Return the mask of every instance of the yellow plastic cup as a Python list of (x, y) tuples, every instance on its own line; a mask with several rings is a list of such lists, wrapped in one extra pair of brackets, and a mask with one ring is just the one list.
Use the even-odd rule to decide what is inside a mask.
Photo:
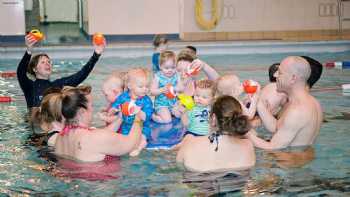
[(183, 94), (179, 94), (178, 97), (179, 100), (182, 105), (188, 110), (192, 110), (195, 105), (194, 101), (192, 97), (192, 96), (187, 95)]

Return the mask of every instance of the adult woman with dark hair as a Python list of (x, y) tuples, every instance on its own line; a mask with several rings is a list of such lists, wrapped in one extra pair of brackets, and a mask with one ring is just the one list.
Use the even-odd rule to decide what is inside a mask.
[[(39, 146), (44, 145), (54, 146), (57, 137), (59, 132), (63, 129), (65, 124), (64, 119), (60, 110), (62, 105), (61, 100), (61, 88), (50, 88), (45, 91), (43, 100), (42, 101), (40, 107), (35, 110), (31, 116), (31, 120), (34, 125), (38, 125), (44, 131), (40, 133), (33, 133), (29, 138), (34, 144)], [(91, 86), (81, 85), (77, 87), (79, 91), (87, 95), (91, 93)], [(72, 87), (66, 86), (66, 89)]]
[[(92, 115), (93, 111), (92, 104), (92, 97), (89, 91), (84, 91), (80, 88), (70, 87), (64, 87), (62, 91), (57, 93), (52, 93), (48, 95), (56, 101), (50, 106), (53, 110), (49, 113), (56, 114), (61, 114), (64, 121), (64, 127), (58, 134), (54, 146), (56, 155), (75, 160), (92, 162), (99, 161), (109, 158), (109, 156), (117, 156), (129, 153), (131, 151), (138, 145), (141, 139), (142, 122), (138, 119), (135, 120), (132, 128), (129, 134), (127, 135), (118, 134), (109, 128), (95, 129), (90, 127), (92, 120)], [(48, 105), (42, 105), (41, 112), (45, 111)]]
[[(33, 107), (39, 107), (44, 93), (48, 88), (53, 87), (57, 87), (61, 88), (64, 86), (77, 86), (86, 79), (94, 67), (104, 49), (106, 45), (105, 40), (102, 45), (94, 45), (95, 50), (93, 54), (87, 63), (83, 66), (81, 70), (72, 75), (51, 81), (49, 80), (52, 73), (52, 64), (50, 59), (48, 55), (43, 53), (42, 54), (38, 54), (32, 57), (32, 50), (35, 44), (38, 42), (32, 35), (28, 34), (25, 38), (27, 49), (18, 66), (17, 71), (17, 77), (21, 88), (24, 93), (25, 98), (27, 103), (27, 107), (30, 109)], [(31, 80), (27, 75), (28, 73), (33, 76), (36, 80)]]
[(255, 154), (254, 147), (250, 140), (245, 138), (245, 134), (250, 130), (250, 126), (247, 116), (243, 115), (240, 103), (234, 98), (230, 96), (222, 96), (217, 99), (214, 104), (210, 116), (210, 125), (214, 132), (209, 136), (192, 137), (192, 136), (185, 137), (177, 154), (177, 162), (183, 163), (186, 169), (197, 171), (213, 171), (233, 169), (238, 170), (246, 169), (255, 165)]

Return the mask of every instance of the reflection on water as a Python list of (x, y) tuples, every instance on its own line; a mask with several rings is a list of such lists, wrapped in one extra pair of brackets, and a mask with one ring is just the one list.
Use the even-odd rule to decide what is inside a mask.
[(281, 168), (299, 168), (311, 162), (315, 157), (315, 152), (313, 147), (307, 146), (309, 147), (300, 147), (292, 149), (281, 151), (272, 151), (267, 153), (268, 157), (269, 157)]
[(237, 172), (227, 171), (225, 172), (215, 172), (207, 173), (183, 172), (183, 178), (182, 182), (188, 186), (192, 190), (195, 195), (212, 195), (222, 193), (230, 193), (239, 192), (243, 189), (246, 184), (249, 177), (249, 172)]

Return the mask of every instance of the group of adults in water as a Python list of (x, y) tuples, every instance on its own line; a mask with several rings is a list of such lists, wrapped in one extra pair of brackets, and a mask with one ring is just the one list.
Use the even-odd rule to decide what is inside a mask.
[[(204, 105), (209, 94), (213, 98), (208, 103), (209, 109), (207, 118), (209, 133), (198, 136), (192, 133), (185, 135), (182, 142), (169, 151), (177, 151), (177, 162), (182, 163), (186, 169), (197, 171), (211, 171), (232, 169), (236, 170), (247, 169), (255, 165), (255, 147), (267, 150), (277, 150), (289, 147), (310, 146), (314, 143), (319, 132), (323, 118), (323, 114), (320, 104), (310, 93), (310, 89), (320, 77), (322, 72), (322, 65), (317, 61), (309, 57), (293, 56), (287, 57), (278, 64), (271, 66), (270, 72), (271, 82), (259, 90), (253, 95), (248, 95), (248, 102), (241, 101), (239, 97), (234, 92), (238, 90), (236, 76), (230, 75), (220, 76), (213, 68), (197, 58), (188, 59), (180, 59), (193, 51), (193, 46), (181, 52), (172, 64), (168, 62), (175, 59), (170, 51), (162, 62), (162, 55), (164, 48), (160, 47), (160, 56), (153, 59), (161, 59), (159, 70), (169, 69), (164, 72), (164, 76), (173, 74), (171, 70), (174, 64), (177, 72), (183, 71), (180, 67), (194, 66), (193, 62), (200, 64), (207, 81), (197, 83), (195, 79), (190, 83), (183, 80), (183, 92), (194, 97), (195, 102)], [(78, 85), (86, 79), (93, 69), (106, 47), (106, 42), (101, 45), (94, 45), (94, 52), (86, 64), (77, 72), (69, 76), (50, 81), (50, 77), (52, 73), (52, 62), (47, 54), (40, 54), (32, 55), (32, 49), (37, 42), (30, 34), (25, 37), (27, 49), (17, 69), (17, 77), (31, 114), (31, 121), (38, 124), (47, 131), (48, 144), (54, 147), (54, 151), (57, 156), (85, 162), (96, 162), (123, 155), (141, 151), (145, 144), (141, 142), (146, 139), (143, 131), (148, 120), (141, 106), (135, 108), (139, 113), (128, 119), (124, 117), (123, 121), (131, 121), (127, 133), (116, 132), (115, 128), (119, 121), (108, 121), (107, 127), (99, 128), (92, 127), (93, 109), (92, 91), (90, 86)], [(135, 69), (126, 74), (125, 87), (129, 101), (133, 98), (133, 93), (146, 96), (152, 90), (156, 95), (168, 93), (156, 85), (150, 88), (140, 80), (145, 76), (140, 70)], [(162, 123), (178, 113), (183, 113), (183, 109), (174, 108), (168, 111), (155, 109), (150, 115), (154, 121)], [(263, 126), (272, 134), (272, 138), (268, 140), (258, 137), (255, 127)], [(154, 75), (157, 84), (162, 79)], [(190, 61), (185, 66), (183, 60)], [(211, 91), (205, 92), (209, 87)], [(180, 72), (179, 77), (184, 77)]]

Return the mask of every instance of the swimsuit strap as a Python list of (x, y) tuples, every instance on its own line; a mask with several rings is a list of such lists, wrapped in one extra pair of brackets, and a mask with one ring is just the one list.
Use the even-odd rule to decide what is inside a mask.
[(216, 141), (216, 146), (215, 150), (217, 153), (218, 149), (218, 142), (219, 144), (218, 137), (221, 135), (219, 134), (215, 132), (216, 133), (212, 133), (212, 134), (208, 136), (208, 138), (211, 144), (212, 143), (215, 141)]
[(73, 129), (78, 129), (76, 128), (91, 130), (91, 128), (83, 126), (77, 125), (66, 125), (59, 134), (59, 135), (63, 136), (67, 134)]
[(54, 135), (58, 133), (60, 133), (60, 131), (58, 131), (54, 130), (56, 131), (52, 131), (48, 133), (47, 132), (47, 137), (48, 139), (52, 137)]

